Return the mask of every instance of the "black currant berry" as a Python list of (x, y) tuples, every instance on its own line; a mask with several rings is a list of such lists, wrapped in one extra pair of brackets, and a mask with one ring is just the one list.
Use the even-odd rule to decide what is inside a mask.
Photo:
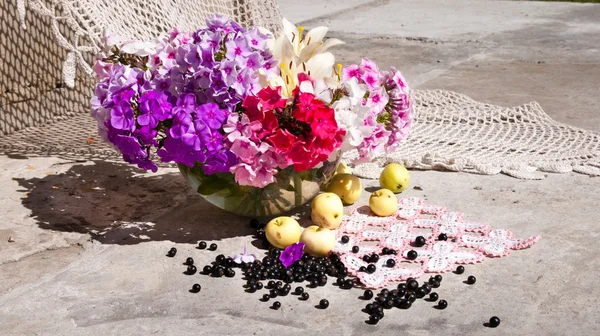
[(386, 266), (389, 267), (394, 267), (395, 265), (396, 264), (394, 259), (388, 259), (386, 262)]
[(275, 301), (273, 304), (273, 309), (277, 310), (281, 307), (281, 303), (279, 301)]
[(194, 284), (192, 287), (192, 291), (193, 293), (197, 293), (200, 292), (201, 288), (202, 287), (198, 284)]
[(422, 288), (418, 288), (415, 292), (415, 293), (418, 299), (419, 298), (423, 298), (427, 293), (427, 292), (424, 288), (420, 287)]
[(269, 293), (271, 298), (274, 298), (278, 296), (278, 290), (276, 289), (271, 289)]
[(194, 265), (194, 261), (193, 258), (189, 257), (186, 260), (185, 265)]
[(354, 253), (358, 253), (360, 249), (359, 248), (358, 246), (353, 246), (352, 248), (352, 252)]
[(369, 255), (364, 255), (362, 258), (363, 261), (367, 263), (369, 263), (371, 260)]
[(407, 252), (407, 258), (410, 260), (415, 260), (418, 256), (418, 254), (415, 250), (411, 250)]
[(270, 297), (270, 295), (268, 294), (264, 294), (262, 298), (263, 301), (265, 302), (269, 301)]
[(224, 263), (225, 259), (225, 256), (222, 254), (218, 255), (215, 259), (215, 262), (220, 265)]
[(440, 283), (439, 281), (435, 281), (431, 284), (432, 288), (439, 288), (441, 284)]
[(191, 265), (187, 267), (187, 271), (185, 272), (189, 275), (192, 275), (196, 273), (197, 269), (196, 266), (192, 265)]
[(407, 286), (408, 290), (413, 291), (417, 290), (417, 289), (419, 286), (419, 284), (417, 280), (412, 279), (407, 282)]
[(203, 269), (203, 273), (207, 275), (211, 273), (212, 273), (212, 267), (209, 265), (205, 265)]
[[(235, 272), (234, 270), (230, 268), (226, 268), (224, 272), (224, 274), (225, 276), (230, 278), (235, 276)], [(262, 283), (260, 283), (260, 288), (257, 289), (262, 289)]]
[(370, 290), (365, 290), (363, 294), (363, 299), (368, 300), (372, 299), (373, 295), (373, 292)]
[(384, 247), (381, 252), (382, 255), (388, 255), (390, 253), (390, 249), (386, 247)]
[(415, 238), (414, 245), (414, 246), (419, 247), (425, 246), (426, 240), (423, 236), (418, 236)]
[(352, 279), (347, 279), (344, 283), (344, 289), (352, 289), (354, 287), (354, 283)]
[(217, 250), (217, 244), (213, 243), (209, 246), (209, 250), (213, 251)]
[(464, 266), (458, 266), (455, 271), (456, 274), (463, 274), (465, 270)]
[(401, 299), (398, 304), (398, 307), (402, 309), (409, 309), (411, 306), (412, 305), (410, 301), (406, 299)]
[(295, 293), (295, 294), (300, 295), (304, 293), (304, 288), (300, 286), (298, 286), (297, 288), (296, 286)]
[(349, 242), (349, 237), (347, 235), (343, 235), (341, 238), (341, 242), (345, 244)]
[(375, 254), (372, 254), (370, 258), (370, 262), (373, 263), (375, 263), (379, 261), (379, 255)]
[(448, 304), (446, 300), (440, 300), (437, 305), (439, 309), (443, 309), (447, 308)]
[(441, 241), (447, 241), (448, 238), (446, 234), (445, 233), (441, 233), (440, 235), (439, 233), (438, 240)]
[(364, 266), (362, 266), (359, 268), (359, 272), (366, 272), (367, 270), (368, 269)]
[(438, 300), (439, 299), (439, 295), (435, 292), (431, 293), (430, 292), (429, 299), (430, 301), (434, 302)]
[(375, 272), (376, 270), (376, 266), (372, 264), (369, 264), (367, 267), (367, 273), (371, 274)]
[(471, 285), (476, 283), (476, 277), (471, 275), (471, 277), (470, 275), (467, 279), (467, 283)]
[(301, 294), (301, 299), (305, 301), (309, 299), (309, 293), (305, 292)]
[(172, 248), (168, 251), (167, 256), (172, 257), (174, 257), (176, 255), (177, 251), (177, 249), (173, 247), (174, 248)]
[(434, 276), (434, 279), (439, 282), (442, 282), (443, 276), (439, 274), (438, 274)]
[(204, 241), (200, 241), (198, 244), (198, 249), (206, 249), (207, 245), (208, 244)]
[(319, 308), (324, 309), (328, 308), (329, 304), (329, 301), (327, 299), (323, 299), (321, 300), (320, 300), (319, 304)]
[(494, 316), (490, 318), (489, 322), (489, 326), (493, 328), (494, 328), (498, 327), (500, 323), (500, 319), (496, 316)]
[(368, 323), (374, 325), (378, 323), (380, 319), (377, 315), (370, 315)]

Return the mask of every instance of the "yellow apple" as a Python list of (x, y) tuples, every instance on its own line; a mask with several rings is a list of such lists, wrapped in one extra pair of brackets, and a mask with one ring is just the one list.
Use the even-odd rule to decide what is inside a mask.
[(343, 204), (339, 196), (334, 193), (326, 192), (315, 197), (311, 204), (311, 218), (314, 224), (327, 229), (335, 229), (339, 227), (343, 218)]
[(349, 174), (336, 174), (333, 178), (327, 187), (327, 191), (338, 195), (344, 204), (349, 205), (354, 203), (360, 198), (362, 191), (362, 186), (359, 178), (353, 175)]
[(380, 175), (379, 183), (382, 188), (388, 189), (395, 193), (400, 193), (406, 189), (409, 184), (410, 180), (410, 176), (408, 170), (403, 166), (396, 163), (392, 163), (387, 165)]
[(381, 189), (372, 193), (369, 200), (369, 205), (372, 212), (379, 216), (384, 217), (391, 216), (397, 211), (398, 207), (398, 199), (391, 190), (385, 189)]
[(334, 174), (334, 175), (341, 174), (351, 174), (352, 172), (350, 168), (345, 164), (344, 163), (340, 163), (337, 168)]
[(300, 241), (305, 244), (304, 251), (309, 254), (314, 256), (321, 257), (325, 256), (335, 247), (336, 243), (336, 238), (335, 231), (314, 225), (305, 229), (300, 237)]
[(270, 244), (278, 248), (283, 249), (290, 245), (298, 242), (302, 233), (299, 223), (293, 218), (285, 216), (281, 216), (270, 221), (265, 228), (265, 235)]

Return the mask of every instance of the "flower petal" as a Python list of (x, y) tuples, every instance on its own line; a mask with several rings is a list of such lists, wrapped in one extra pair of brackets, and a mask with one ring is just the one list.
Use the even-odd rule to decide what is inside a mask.
[(328, 28), (324, 26), (320, 26), (312, 29), (307, 33), (305, 37), (303, 42), (307, 44), (311, 44), (317, 42), (321, 42), (325, 36), (328, 31)]
[(336, 38), (333, 38), (326, 40), (324, 43), (319, 46), (315, 52), (316, 53), (323, 53), (327, 51), (330, 48), (339, 45), (344, 44), (346, 43)]

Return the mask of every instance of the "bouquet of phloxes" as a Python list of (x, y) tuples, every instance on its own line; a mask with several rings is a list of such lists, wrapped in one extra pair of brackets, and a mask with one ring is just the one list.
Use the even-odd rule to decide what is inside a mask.
[(324, 39), (327, 28), (319, 27), (306, 31), (284, 19), (282, 33), (278, 36), (259, 27), (245, 28), (226, 17), (215, 14), (204, 26), (191, 33), (174, 30), (153, 41), (124, 41), (114, 36), (106, 36), (106, 48), (94, 66), (98, 81), (92, 101), (92, 115), (97, 121), (100, 135), (121, 153), (125, 161), (146, 170), (157, 171), (157, 162), (175, 162), (191, 186), (210, 202), (228, 211), (247, 216), (276, 215), (303, 204), (314, 197), (333, 174), (343, 152), (357, 150), (357, 162), (364, 162), (396, 148), (408, 135), (412, 112), (409, 88), (401, 73), (394, 68), (384, 72), (372, 61), (365, 58), (360, 65), (340, 66), (329, 49), (344, 42), (337, 39)]

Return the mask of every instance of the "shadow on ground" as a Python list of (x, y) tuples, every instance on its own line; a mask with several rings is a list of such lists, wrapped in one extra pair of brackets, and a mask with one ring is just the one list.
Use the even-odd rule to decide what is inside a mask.
[(75, 165), (65, 173), (38, 178), (16, 180), (28, 195), (22, 201), (24, 206), (29, 209), (41, 228), (58, 231), (86, 233), (99, 242), (107, 244), (137, 244), (142, 242), (166, 240), (178, 243), (194, 243), (199, 240), (216, 240), (255, 233), (247, 224), (248, 220), (228, 213), (208, 203), (191, 190), (179, 173), (145, 176), (139, 176), (139, 170), (126, 165), (95, 160), (92, 165)]

